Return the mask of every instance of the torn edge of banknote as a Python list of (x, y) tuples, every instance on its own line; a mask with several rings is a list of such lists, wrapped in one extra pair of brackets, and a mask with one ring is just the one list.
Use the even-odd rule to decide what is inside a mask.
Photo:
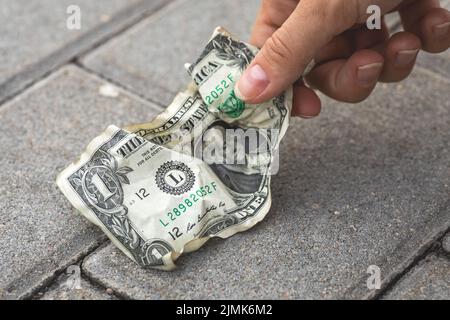
[[(67, 168), (57, 178), (58, 186), (76, 209), (104, 232), (121, 251), (141, 266), (167, 270), (175, 269), (174, 261), (183, 253), (196, 250), (212, 237), (226, 238), (250, 228), (266, 217), (271, 205), (271, 195), (270, 186), (274, 155), (288, 127), (292, 101), (292, 87), (280, 96), (258, 105), (249, 105), (238, 99), (233, 89), (236, 82), (258, 52), (257, 48), (237, 40), (222, 28), (217, 28), (197, 61), (187, 68), (193, 80), (185, 92), (179, 93), (169, 107), (151, 122), (119, 128), (115, 126), (109, 126), (106, 131), (91, 142), (78, 161)], [(191, 147), (201, 145), (207, 148), (224, 142), (223, 132), (227, 129), (255, 129), (265, 133), (269, 130), (275, 130), (278, 134), (267, 139), (272, 141), (268, 157), (261, 163), (229, 164), (209, 163)]]

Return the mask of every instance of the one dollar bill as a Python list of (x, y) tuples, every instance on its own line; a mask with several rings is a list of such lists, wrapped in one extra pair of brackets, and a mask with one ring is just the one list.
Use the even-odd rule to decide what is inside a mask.
[[(292, 89), (265, 103), (257, 105), (247, 105), (236, 97), (233, 90), (234, 85), (259, 50), (255, 47), (237, 40), (221, 28), (217, 28), (198, 60), (187, 68), (193, 80), (186, 90), (177, 95), (171, 105), (151, 122), (120, 128), (110, 125), (106, 131), (92, 141), (76, 163), (72, 164), (58, 176), (57, 183), (64, 194), (83, 215), (96, 225), (130, 258), (143, 267), (171, 270), (175, 267), (174, 261), (183, 253), (196, 250), (212, 237), (226, 238), (250, 228), (263, 219), (270, 209), (271, 201), (271, 174), (276, 166), (276, 155), (279, 144), (288, 127), (292, 98)], [(246, 138), (257, 137), (256, 152), (247, 146)], [(228, 131), (239, 132), (244, 135), (244, 139), (228, 139)], [(237, 143), (229, 148), (232, 141)], [(223, 154), (218, 151), (227, 149)]]

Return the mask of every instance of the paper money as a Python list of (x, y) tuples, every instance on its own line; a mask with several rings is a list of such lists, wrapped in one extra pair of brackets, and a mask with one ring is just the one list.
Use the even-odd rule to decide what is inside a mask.
[[(277, 147), (288, 126), (292, 97), (292, 89), (263, 104), (249, 105), (238, 99), (233, 91), (234, 85), (259, 50), (255, 47), (237, 40), (221, 28), (217, 28), (198, 60), (187, 68), (193, 81), (184, 92), (179, 93), (169, 107), (151, 122), (120, 128), (110, 125), (106, 131), (92, 141), (76, 163), (72, 164), (58, 176), (57, 183), (64, 194), (81, 213), (93, 223), (100, 227), (116, 246), (140, 266), (169, 270), (175, 267), (174, 261), (183, 253), (196, 250), (212, 237), (226, 238), (250, 228), (263, 219), (269, 211), (271, 203), (270, 180), (276, 164)], [(256, 144), (249, 147), (247, 141), (253, 138)]]

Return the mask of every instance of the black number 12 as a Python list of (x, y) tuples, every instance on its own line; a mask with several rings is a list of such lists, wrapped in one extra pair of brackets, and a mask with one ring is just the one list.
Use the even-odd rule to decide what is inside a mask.
[(136, 193), (135, 193), (137, 197), (141, 200), (142, 200), (147, 197), (149, 196), (149, 195), (145, 189), (143, 188), (142, 188)]
[(171, 237), (172, 237), (174, 241), (175, 240), (183, 235), (182, 231), (181, 233), (178, 227), (174, 227), (172, 230), (172, 232), (168, 232)]

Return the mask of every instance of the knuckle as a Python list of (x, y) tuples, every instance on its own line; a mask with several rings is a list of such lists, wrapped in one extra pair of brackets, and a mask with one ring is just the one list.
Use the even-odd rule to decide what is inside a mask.
[(276, 32), (267, 40), (261, 53), (264, 57), (269, 63), (278, 65), (285, 64), (290, 61), (294, 58), (294, 53), (290, 44), (291, 42), (288, 33), (282, 27)]
[(358, 20), (359, 14), (360, 0), (310, 0), (305, 2), (306, 15), (313, 20), (322, 23), (324, 22), (333, 26), (333, 30), (337, 33), (341, 32), (352, 25)]
[(331, 3), (335, 2), (335, 0), (326, 1), (322, 0), (310, 0), (303, 3), (300, 3), (304, 6), (303, 7), (308, 16), (313, 18), (322, 19), (329, 15), (331, 11), (330, 8)]

